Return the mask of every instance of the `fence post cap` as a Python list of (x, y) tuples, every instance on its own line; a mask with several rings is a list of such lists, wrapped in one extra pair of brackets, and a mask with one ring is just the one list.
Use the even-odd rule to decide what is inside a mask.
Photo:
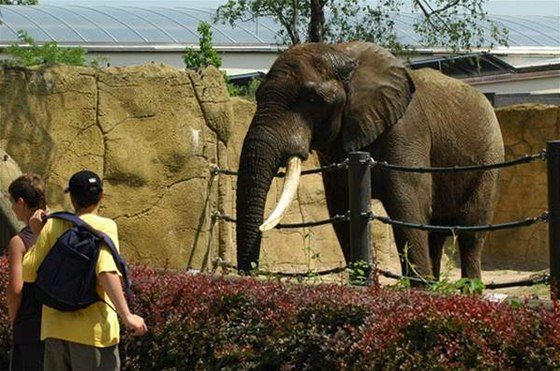
[(547, 153), (558, 154), (560, 153), (560, 140), (555, 140), (553, 141), (548, 141), (547, 144)]

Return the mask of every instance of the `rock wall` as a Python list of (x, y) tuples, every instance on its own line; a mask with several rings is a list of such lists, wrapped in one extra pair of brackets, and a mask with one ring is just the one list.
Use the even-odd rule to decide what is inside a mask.
[(211, 212), (217, 201), (215, 187), (209, 186), (209, 163), (219, 163), (220, 148), (227, 139), (227, 126), (232, 120), (229, 99), (219, 71), (209, 68), (199, 74), (161, 65), (148, 65), (136, 67), (95, 69), (59, 66), (28, 69), (7, 69), (0, 73), (0, 145), (19, 165), (23, 171), (32, 171), (43, 175), (46, 181), (48, 202), (52, 209), (70, 208), (69, 200), (62, 191), (70, 175), (83, 168), (93, 169), (104, 177), (106, 196), (102, 204), (102, 214), (115, 219), (119, 227), (121, 250), (130, 261), (159, 265), (205, 267), (217, 244), (216, 236), (211, 233)]
[[(496, 113), (501, 125), (506, 152), (506, 161), (524, 156), (538, 153), (546, 148), (547, 141), (560, 140), (560, 106), (532, 104), (510, 106), (497, 109)], [(521, 220), (525, 218), (537, 216), (548, 209), (547, 198), (547, 161), (536, 161), (530, 163), (506, 168), (501, 171), (499, 198), (496, 208), (494, 223), (500, 223)], [(486, 241), (483, 260), (486, 266), (497, 268), (511, 267), (529, 270), (547, 269), (549, 265), (548, 232), (548, 224), (541, 223), (528, 227), (492, 232)]]
[[(69, 176), (79, 169), (89, 168), (101, 174), (105, 181), (106, 197), (102, 205), (102, 214), (115, 219), (119, 227), (121, 250), (129, 261), (154, 265), (209, 270), (216, 257), (235, 264), (235, 224), (212, 218), (214, 212), (235, 216), (235, 176), (215, 175), (211, 170), (213, 163), (224, 169), (237, 170), (242, 141), (255, 108), (254, 103), (228, 96), (220, 74), (214, 67), (198, 72), (185, 72), (162, 64), (97, 70), (63, 66), (0, 70), (0, 146), (23, 171), (34, 171), (46, 177), (48, 201), (52, 209), (70, 208), (69, 201), (62, 191)], [(270, 231), (264, 236), (260, 267), (273, 271), (302, 271), (327, 269), (345, 265), (331, 225), (319, 227)], [(501, 108), (496, 112), (502, 126), (508, 159), (538, 152), (550, 141), (560, 137), (559, 107), (531, 105)], [(544, 161), (504, 170), (495, 222), (512, 221), (539, 214), (546, 209), (546, 174)], [(493, 232), (488, 239), (484, 255), (485, 266), (498, 268), (515, 266), (536, 269), (546, 268), (548, 263), (547, 225), (538, 225), (514, 231)], [(296, 201), (290, 210), (286, 223), (314, 221), (328, 218), (320, 175), (306, 175), (303, 179)], [(372, 230), (375, 252), (381, 267), (399, 267), (390, 227), (374, 221)], [(281, 192), (282, 180), (276, 180), (271, 189), (267, 206), (268, 213)], [(8, 173), (0, 166), (0, 193), (16, 174)], [(318, 167), (317, 161), (313, 156), (304, 168)], [(374, 201), (373, 206), (377, 214), (384, 214), (382, 206)]]
[[(2, 248), (6, 246), (13, 235), (25, 225), (19, 221), (18, 221), (11, 209), (11, 204), (8, 195), (8, 189), (10, 182), (22, 173), (18, 165), (5, 151), (0, 148), (0, 228), (0, 247)], [(2, 196), (6, 194), (6, 198)]]

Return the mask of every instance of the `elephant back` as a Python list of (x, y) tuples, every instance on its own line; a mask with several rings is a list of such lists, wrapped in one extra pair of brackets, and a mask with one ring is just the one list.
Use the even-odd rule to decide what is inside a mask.
[[(500, 126), (492, 106), (486, 97), (475, 88), (459, 80), (447, 76), (433, 69), (426, 68), (409, 72), (417, 91), (403, 120), (404, 125), (422, 116), (429, 127), (433, 151), (438, 151), (446, 153), (436, 153), (431, 157), (439, 159), (432, 166), (449, 166), (499, 162), (503, 160), (504, 153), (503, 142)], [(473, 152), (472, 146), (468, 144), (477, 143), (477, 150)], [(471, 163), (466, 164), (464, 159), (470, 159)]]

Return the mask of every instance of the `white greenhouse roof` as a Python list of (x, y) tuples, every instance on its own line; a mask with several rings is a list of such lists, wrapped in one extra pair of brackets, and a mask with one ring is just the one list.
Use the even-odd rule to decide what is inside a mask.
[[(277, 45), (281, 41), (276, 37), (279, 26), (269, 19), (237, 23), (235, 27), (221, 24), (211, 24), (216, 9), (205, 6), (196, 6), (188, 2), (183, 5), (136, 5), (126, 2), (121, 4), (117, 1), (114, 5), (76, 4), (24, 6), (0, 5), (0, 46), (17, 41), (17, 31), (24, 30), (37, 42), (55, 41), (62, 45), (81, 45), (86, 47), (97, 45), (198, 45), (199, 37), (197, 30), (199, 23), (204, 20), (212, 25), (213, 43), (216, 47), (244, 47), (269, 45)], [(509, 29), (509, 43), (510, 47), (555, 48), (560, 51), (560, 13), (550, 15), (502, 16), (492, 15), (491, 19)], [(403, 43), (418, 46), (419, 41), (412, 29), (413, 15), (402, 14), (396, 20), (399, 39)]]
[(0, 43), (17, 41), (17, 31), (24, 30), (37, 42), (57, 41), (60, 45), (77, 43), (86, 44), (198, 44), (199, 38), (197, 27), (202, 20), (212, 24), (213, 40), (214, 45), (241, 45), (272, 44), (276, 43), (275, 35), (278, 28), (273, 23), (262, 20), (258, 22), (246, 22), (233, 28), (228, 25), (215, 25), (211, 23), (215, 10), (177, 6), (173, 7), (97, 6), (65, 5), (67, 6), (40, 5), (36, 6), (0, 6)]

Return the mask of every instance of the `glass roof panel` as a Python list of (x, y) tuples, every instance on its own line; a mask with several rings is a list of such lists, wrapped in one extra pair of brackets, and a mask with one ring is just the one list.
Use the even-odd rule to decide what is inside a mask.
[[(75, 41), (93, 41), (110, 42), (115, 40), (105, 29), (98, 24), (86, 13), (72, 11), (64, 7), (53, 7), (49, 8), (45, 7), (37, 7), (46, 14), (50, 15), (53, 21), (49, 26), (49, 28), (59, 28), (56, 40)], [(72, 30), (76, 33), (76, 37), (73, 37)]]
[(500, 23), (509, 30), (510, 46), (560, 46), (560, 16), (556, 17), (552, 16), (537, 16), (525, 17), (513, 16), (505, 17), (501, 16), (494, 19)]
[[(129, 25), (123, 20), (120, 18), (125, 16), (126, 12), (121, 11), (117, 8), (100, 6), (95, 8), (82, 6), (76, 7), (67, 7), (67, 9), (83, 16), (91, 22), (95, 23), (114, 39), (119, 42), (141, 42), (148, 41), (148, 39), (144, 38), (139, 32)], [(88, 40), (96, 43), (99, 40)]]
[[(134, 5), (116, 0), (114, 5), (74, 5), (0, 6), (0, 43), (17, 41), (16, 30), (25, 30), (37, 41), (42, 42), (55, 40), (61, 43), (81, 42), (86, 43), (139, 43), (143, 44), (164, 43), (197, 44), (199, 40), (197, 28), (201, 20), (211, 24), (214, 45), (267, 45), (280, 43), (277, 34), (280, 29), (278, 25), (269, 18), (262, 18), (257, 21), (240, 22), (233, 28), (227, 24), (212, 24), (213, 10), (207, 6), (181, 5)], [(560, 47), (560, 16), (491, 16), (510, 31), (509, 43), (512, 46), (535, 46)], [(413, 45), (418, 44), (418, 36), (413, 33), (412, 24), (415, 15), (403, 14), (396, 19), (399, 41)]]
[[(20, 7), (0, 7), (0, 17), (2, 21), (0, 25), (0, 40), (2, 41), (6, 40), (13, 41), (18, 41), (17, 32), (22, 30), (28, 33), (31, 37), (37, 41), (52, 41), (50, 34), (41, 25), (45, 22), (42, 22), (31, 14), (27, 12), (20, 12), (18, 11)], [(10, 31), (12, 32), (6, 32), (3, 30)]]

